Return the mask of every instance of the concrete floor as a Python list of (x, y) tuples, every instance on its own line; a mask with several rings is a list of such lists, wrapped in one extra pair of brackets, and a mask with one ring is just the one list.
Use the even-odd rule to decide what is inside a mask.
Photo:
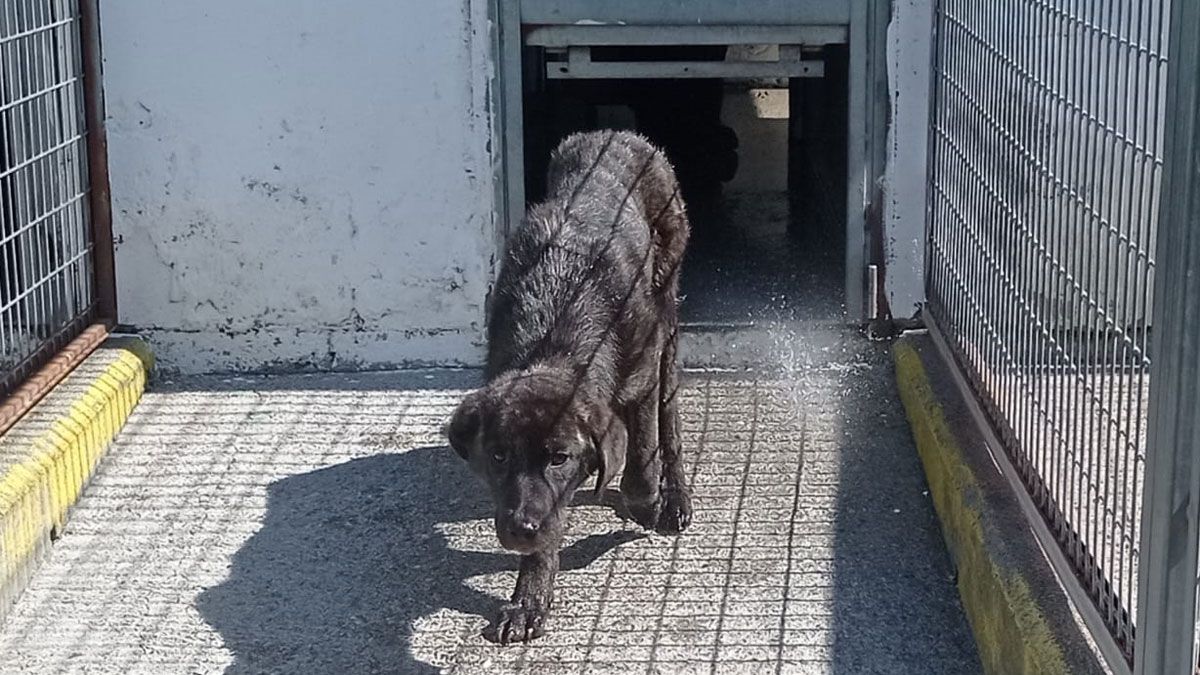
[[(499, 648), (478, 634), (512, 587), (517, 560), (496, 546), (486, 498), (437, 430), (477, 374), (458, 372), (194, 379), (159, 383), (148, 393), (76, 510), (65, 534), (0, 633), (4, 673), (403, 673), (602, 672), (775, 673), (977, 673), (980, 669), (892, 377), (887, 348), (838, 326), (828, 280), (805, 290), (805, 256), (782, 247), (782, 231), (746, 222), (743, 250), (785, 251), (749, 271), (774, 290), (736, 274), (737, 261), (718, 230), (699, 237), (691, 269), (730, 264), (728, 278), (688, 273), (690, 335), (684, 360), (705, 367), (687, 373), (682, 401), (685, 451), (696, 494), (695, 525), (681, 537), (647, 536), (600, 500), (579, 496), (549, 635), (531, 645)], [(812, 252), (810, 272), (823, 264)]]

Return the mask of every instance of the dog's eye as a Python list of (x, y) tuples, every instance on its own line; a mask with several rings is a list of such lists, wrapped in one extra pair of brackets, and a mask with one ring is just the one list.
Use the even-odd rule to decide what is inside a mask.
[(569, 458), (569, 455), (565, 453), (559, 452), (551, 455), (550, 461), (550, 465), (556, 467), (561, 466), (567, 462)]
[(492, 459), (498, 463), (502, 463), (506, 461), (507, 457), (506, 453), (502, 451), (494, 451), (492, 454)]

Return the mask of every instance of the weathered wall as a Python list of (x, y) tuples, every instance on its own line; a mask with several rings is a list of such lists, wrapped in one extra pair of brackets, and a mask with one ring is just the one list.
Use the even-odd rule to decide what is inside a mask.
[(200, 3), (101, 0), (111, 180), (117, 250), (120, 319), (149, 337), (163, 367), (184, 372), (306, 367), (343, 368), (480, 362), (485, 298), (494, 246), (488, 95), (490, 67), (486, 0), (417, 3), (370, 0), (348, 3), (319, 0), (212, 0)]
[[(348, 4), (314, 0), (187, 3), (101, 0), (109, 147), (117, 253), (120, 318), (150, 339), (165, 369), (185, 372), (312, 368), (377, 368), (412, 365), (472, 365), (481, 362), (484, 302), (495, 256), (491, 83), (488, 0), (419, 4), (365, 0)], [(924, 188), (931, 0), (894, 0), (887, 49), (891, 114), (885, 196), (886, 293), (895, 316), (909, 316), (923, 297)]]

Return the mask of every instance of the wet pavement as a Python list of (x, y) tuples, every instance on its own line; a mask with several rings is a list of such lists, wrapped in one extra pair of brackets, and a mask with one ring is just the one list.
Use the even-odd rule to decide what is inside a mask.
[[(548, 636), (529, 645), (498, 647), (479, 633), (512, 588), (518, 560), (495, 543), (486, 498), (438, 431), (459, 399), (478, 379), (472, 371), (232, 378), (206, 377), (156, 383), (135, 413), (77, 508), (62, 538), (0, 632), (4, 673), (451, 673), (978, 673), (980, 668), (893, 379), (887, 348), (841, 325), (837, 256), (788, 242), (774, 215), (756, 225), (753, 217), (733, 217), (742, 229), (698, 235), (685, 280), (686, 373), (681, 401), (685, 454), (698, 508), (692, 528), (680, 537), (648, 535), (620, 517), (607, 498), (578, 497)], [(751, 211), (774, 208), (756, 197)]]

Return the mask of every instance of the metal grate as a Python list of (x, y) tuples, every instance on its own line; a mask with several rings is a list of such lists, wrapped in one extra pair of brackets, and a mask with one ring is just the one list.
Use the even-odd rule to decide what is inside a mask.
[(1106, 0), (1098, 3), (1055, 0), (940, 0), (936, 14), (934, 108), (932, 121), (928, 257), (928, 310), (996, 426), (1008, 454), (1126, 660), (1133, 654), (1142, 473), (1144, 469), (1151, 296), (1165, 105), (1167, 0)]
[(82, 331), (95, 316), (93, 241), (90, 223), (88, 161), (85, 117), (84, 62), (80, 8), (75, 0), (0, 0), (0, 399), (10, 393), (35, 368)]

